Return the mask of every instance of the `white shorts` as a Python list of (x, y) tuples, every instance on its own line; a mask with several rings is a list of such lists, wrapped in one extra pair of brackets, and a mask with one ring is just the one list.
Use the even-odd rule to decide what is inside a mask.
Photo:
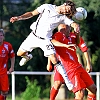
[(44, 56), (48, 57), (50, 55), (55, 53), (55, 49), (53, 45), (49, 39), (41, 39), (37, 37), (31, 32), (28, 36), (23, 42), (19, 48), (19, 50), (21, 50), (25, 52), (27, 51), (31, 51), (30, 52), (34, 49), (40, 47), (44, 52)]

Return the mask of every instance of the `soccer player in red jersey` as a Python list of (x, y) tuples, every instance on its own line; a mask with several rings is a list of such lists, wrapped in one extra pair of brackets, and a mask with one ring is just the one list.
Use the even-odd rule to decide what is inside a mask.
[(11, 66), (9, 70), (9, 74), (10, 73), (14, 71), (15, 56), (15, 54), (11, 44), (8, 42), (4, 41), (4, 37), (5, 33), (4, 33), (3, 29), (0, 29), (0, 100), (6, 100), (6, 97), (8, 93), (9, 89), (9, 82), (7, 72), (8, 65), (8, 61), (9, 57), (11, 61)]
[[(71, 49), (68, 49), (68, 43), (70, 48), (71, 44), (77, 44), (82, 51), (86, 53), (84, 54), (88, 57), (88, 54), (85, 52), (87, 52), (87, 48), (82, 38), (78, 36), (80, 35), (79, 34), (71, 33), (70, 32), (70, 27), (67, 26), (63, 24), (62, 24), (57, 28), (61, 31), (59, 32), (58, 32), (53, 35), (53, 39), (52, 42), (55, 46), (56, 52), (56, 54), (58, 58), (63, 64), (66, 70), (68, 77), (70, 80), (74, 85), (74, 89), (72, 90), (75, 95), (75, 100), (83, 100), (84, 94), (84, 90), (86, 87), (88, 91), (88, 95), (87, 99), (90, 100), (96, 100), (96, 87), (92, 79), (82, 66), (78, 61), (78, 59), (76, 53), (76, 49), (75, 47), (71, 47)], [(50, 100), (55, 100), (55, 98), (62, 83), (64, 83), (64, 81), (62, 77), (59, 73), (57, 68), (55, 66), (54, 75), (54, 84), (52, 88), (51, 89), (50, 96)], [(89, 73), (92, 69), (90, 62), (88, 58), (85, 58), (88, 59), (87, 64), (88, 67), (86, 69)], [(49, 68), (51, 69), (50, 61), (48, 58), (48, 63), (47, 68), (50, 72)], [(79, 40), (79, 45), (78, 43)], [(75, 50), (70, 50), (73, 49)]]

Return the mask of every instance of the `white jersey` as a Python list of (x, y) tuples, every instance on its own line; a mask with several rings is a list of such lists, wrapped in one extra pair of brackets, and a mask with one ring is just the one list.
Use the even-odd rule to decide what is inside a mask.
[(33, 23), (30, 27), (37, 36), (44, 38), (51, 38), (53, 33), (51, 32), (60, 24), (66, 24), (70, 26), (71, 22), (72, 24), (73, 22), (74, 21), (66, 17), (66, 15), (60, 14), (56, 11), (56, 5), (48, 4), (44, 4), (39, 7), (37, 9), (40, 14), (37, 20), (35, 20), (37, 21)]

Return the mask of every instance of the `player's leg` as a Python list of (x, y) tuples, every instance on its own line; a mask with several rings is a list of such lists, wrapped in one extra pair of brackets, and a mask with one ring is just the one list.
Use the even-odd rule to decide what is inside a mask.
[(86, 84), (86, 88), (88, 92), (87, 100), (96, 100), (96, 93), (97, 89), (96, 86), (93, 81), (89, 74), (83, 69), (81, 77), (85, 83)]
[(62, 65), (60, 61), (59, 62), (55, 54), (52, 54), (48, 56), (51, 61), (56, 67), (59, 73), (61, 74), (65, 81), (65, 83), (69, 90), (72, 90), (73, 89), (73, 85), (70, 81), (65, 70), (63, 65)]
[(0, 100), (5, 100), (4, 97), (4, 95), (3, 97), (0, 93)]
[(60, 87), (62, 83), (59, 81), (55, 81), (54, 84), (51, 89), (50, 94), (50, 100), (55, 100), (56, 97), (58, 93)]
[(0, 100), (4, 100), (4, 96), (1, 95), (2, 85), (1, 81), (2, 83), (2, 77), (0, 77)]
[(95, 85), (95, 84), (92, 85), (87, 88), (88, 93), (87, 100), (96, 100), (96, 93), (97, 89)]
[(43, 44), (44, 45), (40, 45), (40, 47), (44, 52), (44, 56), (48, 57), (57, 69), (60, 74), (61, 74), (65, 81), (65, 83), (69, 90), (72, 90), (73, 89), (73, 85), (70, 81), (64, 68), (64, 67), (60, 61), (58, 61), (58, 60), (55, 53), (56, 53), (55, 49), (53, 45), (50, 40), (42, 40), (39, 42)]
[[(81, 76), (82, 76), (82, 71), (83, 71), (83, 68), (82, 67), (78, 67), (78, 68), (71, 70), (71, 72), (69, 72), (70, 74), (68, 74), (69, 75), (69, 78), (74, 85), (74, 87), (72, 91), (73, 91), (73, 93), (75, 94), (75, 100), (83, 100), (84, 97), (84, 90), (86, 88), (86, 85)], [(82, 69), (81, 69), (82, 68)], [(71, 79), (70, 78), (71, 78)]]
[(54, 83), (51, 89), (50, 94), (50, 100), (55, 100), (56, 97), (59, 91), (59, 89), (62, 83), (64, 83), (64, 80), (60, 73), (59, 73), (55, 67), (54, 68), (54, 75), (53, 73), (54, 77), (53, 75), (54, 79)]
[[(35, 40), (33, 36), (35, 36), (31, 33), (30, 33), (27, 38), (23, 41), (19, 48), (17, 52), (17, 56), (21, 56), (22, 58), (19, 64), (21, 66), (25, 65), (31, 58), (32, 60), (32, 54), (28, 54), (29, 51), (30, 53), (33, 49), (33, 45), (36, 44), (34, 42)], [(34, 41), (33, 42), (33, 40), (34, 40)]]
[(75, 93), (75, 100), (83, 100), (84, 96), (84, 89), (82, 89), (78, 91)]
[(21, 56), (22, 58), (19, 63), (20, 66), (22, 66), (26, 64), (27, 62), (33, 58), (32, 54), (30, 54), (27, 52), (25, 52), (19, 49), (17, 53), (17, 56)]
[(9, 84), (8, 75), (6, 73), (4, 76), (3, 74), (0, 78), (1, 87), (0, 85), (1, 89), (0, 98), (0, 100), (6, 100), (6, 98), (8, 94), (9, 88)]
[(7, 91), (1, 91), (1, 95), (0, 95), (2, 99), (0, 99), (1, 100), (6, 100), (8, 93)]

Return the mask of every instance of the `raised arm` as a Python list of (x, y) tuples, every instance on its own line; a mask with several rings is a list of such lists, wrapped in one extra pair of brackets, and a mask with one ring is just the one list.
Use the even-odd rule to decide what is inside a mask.
[(79, 24), (78, 24), (74, 22), (71, 24), (72, 29), (73, 27), (75, 32), (75, 33), (79, 34), (80, 32), (80, 28)]
[(38, 10), (37, 9), (35, 10), (30, 12), (26, 12), (26, 13), (19, 16), (12, 17), (10, 18), (10, 22), (12, 22), (12, 23), (16, 21), (29, 19), (30, 18), (34, 16), (39, 14)]
[(80, 42), (80, 34), (79, 33), (77, 34), (76, 32), (76, 44), (77, 46)]

